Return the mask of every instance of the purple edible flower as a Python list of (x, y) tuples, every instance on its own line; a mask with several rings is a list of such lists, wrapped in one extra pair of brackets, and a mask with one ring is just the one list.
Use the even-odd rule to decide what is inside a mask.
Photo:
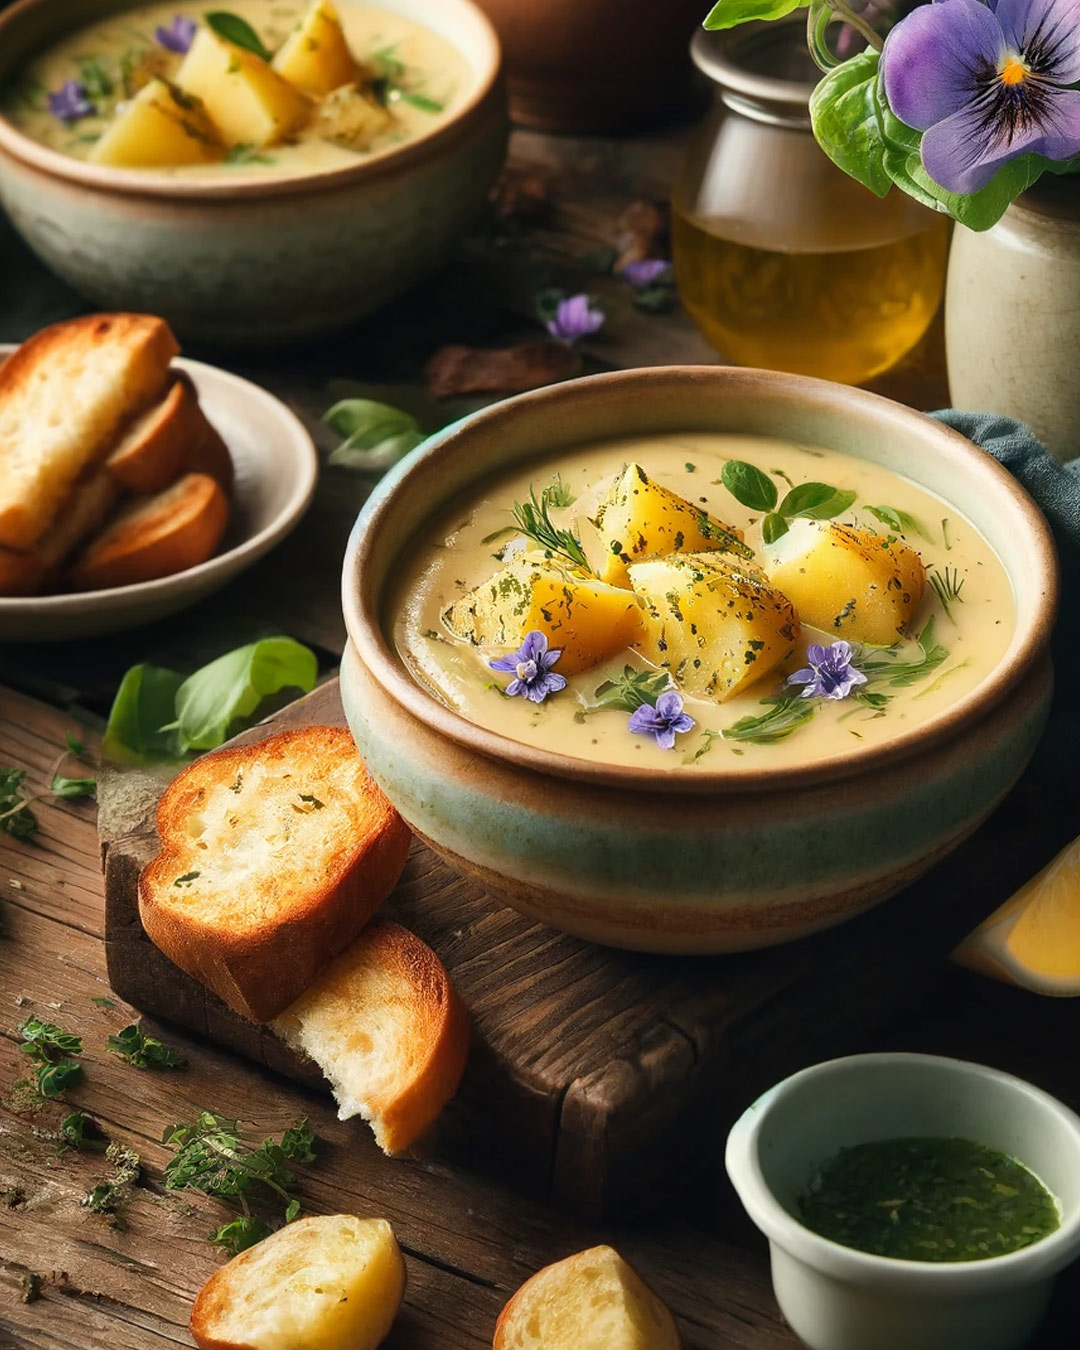
[[(835, 700), (846, 698), (854, 688), (867, 682), (867, 676), (853, 664), (855, 650), (847, 641), (836, 641), (827, 647), (812, 643), (807, 650), (808, 667), (798, 670), (788, 677), (787, 684), (807, 686), (802, 690), (802, 698), (817, 697)], [(945, 0), (946, 4), (957, 0)]]
[(655, 707), (644, 703), (634, 711), (629, 720), (628, 728), (631, 733), (637, 735), (652, 735), (660, 749), (673, 749), (676, 735), (690, 731), (696, 725), (695, 720), (683, 711), (683, 698), (678, 692), (668, 691), (658, 697)]
[(644, 259), (627, 263), (620, 272), (621, 277), (636, 289), (644, 288), (666, 277), (670, 270), (671, 265), (669, 261), (662, 259)]
[(71, 123), (96, 113), (95, 105), (88, 99), (86, 86), (75, 80), (67, 80), (59, 90), (48, 94), (48, 107), (51, 114), (66, 123)]
[(591, 305), (588, 295), (579, 294), (559, 302), (554, 317), (547, 322), (548, 332), (554, 337), (564, 342), (571, 343), (584, 336), (595, 332), (603, 326), (605, 319), (603, 311)]
[(168, 51), (179, 54), (186, 54), (192, 45), (197, 29), (197, 21), (177, 13), (168, 27), (162, 26), (157, 27), (154, 34), (156, 42)]
[(942, 0), (918, 7), (888, 34), (880, 62), (889, 107), (903, 122), (924, 133), (921, 143), (922, 163), (930, 178), (949, 191), (968, 195), (987, 185), (1000, 167), (1015, 157), (1033, 152), (1061, 162), (1080, 154), (1080, 90), (1064, 88), (1080, 79), (1080, 2), (1074, 0), (991, 0), (988, 7), (977, 0)]
[(548, 639), (542, 631), (535, 630), (527, 634), (519, 650), (512, 655), (491, 660), (489, 664), (493, 670), (514, 674), (514, 678), (504, 691), (509, 697), (519, 695), (535, 703), (541, 703), (548, 695), (566, 688), (566, 678), (551, 669), (562, 656), (562, 649), (548, 650)]

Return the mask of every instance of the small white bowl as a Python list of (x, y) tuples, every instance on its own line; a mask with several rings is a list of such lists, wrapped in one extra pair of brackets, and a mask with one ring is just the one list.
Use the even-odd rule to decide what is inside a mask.
[[(190, 569), (157, 580), (103, 590), (17, 598), (0, 598), (0, 641), (61, 641), (88, 638), (149, 623), (194, 604), (235, 578), (284, 538), (298, 524), (314, 494), (319, 464), (314, 444), (301, 422), (285, 405), (257, 385), (204, 363), (180, 359), (174, 363), (193, 379), (204, 412), (227, 443), (235, 468), (230, 523), (222, 547), (211, 559)], [(0, 344), (0, 363), (17, 348), (11, 344)]]
[[(728, 1135), (726, 1171), (750, 1217), (769, 1240), (774, 1290), (785, 1319), (811, 1350), (1014, 1350), (1028, 1340), (1045, 1313), (1055, 1275), (1080, 1254), (1080, 1117), (1048, 1094), (1015, 1077), (965, 1061), (915, 1054), (869, 1054), (835, 1060), (806, 1069), (773, 1087), (747, 1110)], [(930, 1263), (879, 1257), (843, 1246), (812, 1232), (797, 1219), (797, 1200), (818, 1168), (842, 1148), (871, 1141), (915, 1136), (958, 1137), (988, 1145), (1023, 1161), (1044, 1183), (1059, 1202), (1062, 1223), (1056, 1231), (1021, 1251), (980, 1261)]]

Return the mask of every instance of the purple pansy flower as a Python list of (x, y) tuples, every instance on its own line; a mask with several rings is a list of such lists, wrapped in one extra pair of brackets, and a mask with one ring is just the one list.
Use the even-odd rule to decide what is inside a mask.
[(603, 326), (605, 319), (603, 311), (591, 305), (588, 295), (579, 294), (559, 302), (554, 316), (547, 323), (548, 332), (554, 337), (564, 342), (571, 343), (584, 336), (595, 332)]
[(175, 14), (169, 27), (160, 26), (155, 29), (155, 39), (160, 46), (173, 53), (186, 54), (192, 45), (197, 29), (197, 21), (180, 14)]
[(1080, 91), (1063, 87), (1080, 80), (1080, 0), (992, 0), (989, 6), (974, 0), (939, 0), (915, 9), (888, 34), (880, 62), (889, 107), (901, 121), (922, 132), (921, 159), (930, 178), (949, 191), (966, 194), (984, 188), (1004, 162), (1033, 151), (1054, 160), (1067, 160), (1080, 153)]
[(48, 94), (48, 107), (51, 114), (66, 123), (71, 123), (96, 113), (96, 106), (88, 99), (86, 86), (75, 80), (67, 80), (59, 90)]
[(645, 288), (666, 277), (670, 271), (671, 265), (669, 261), (662, 259), (643, 259), (627, 263), (620, 272), (621, 277), (636, 289)]
[(566, 678), (551, 669), (562, 656), (562, 649), (548, 650), (548, 639), (542, 631), (535, 630), (527, 634), (519, 650), (512, 655), (491, 660), (489, 664), (493, 670), (513, 674), (514, 678), (504, 691), (508, 696), (522, 696), (535, 703), (541, 703), (548, 695), (566, 688)]
[(629, 720), (628, 728), (631, 733), (637, 735), (652, 735), (661, 749), (670, 749), (674, 747), (676, 734), (688, 732), (696, 725), (695, 720), (683, 711), (683, 700), (681, 694), (669, 690), (658, 697), (655, 707), (644, 703), (634, 711)]
[[(814, 697), (836, 700), (846, 698), (854, 688), (867, 682), (867, 676), (853, 664), (855, 649), (847, 641), (836, 641), (827, 647), (817, 644), (811, 644), (807, 651), (808, 666), (791, 674), (786, 682), (790, 685), (805, 685), (801, 696), (805, 698)], [(945, 0), (949, 4), (955, 0)]]

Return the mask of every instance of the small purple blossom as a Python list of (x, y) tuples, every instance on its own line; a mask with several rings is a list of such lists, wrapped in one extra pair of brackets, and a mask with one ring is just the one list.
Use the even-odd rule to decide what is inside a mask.
[[(856, 651), (847, 641), (836, 641), (827, 647), (812, 643), (807, 650), (808, 666), (791, 674), (786, 682), (790, 685), (804, 685), (801, 698), (817, 697), (834, 700), (846, 698), (854, 688), (867, 682), (867, 676), (853, 664)], [(955, 0), (944, 0), (946, 4)]]
[(688, 733), (696, 724), (695, 720), (683, 711), (683, 697), (675, 691), (668, 691), (658, 696), (655, 707), (644, 703), (634, 711), (629, 720), (628, 729), (634, 735), (652, 735), (660, 749), (670, 749), (674, 747), (676, 734)]
[(88, 99), (86, 86), (75, 80), (67, 80), (58, 91), (50, 92), (47, 99), (49, 111), (53, 116), (66, 123), (72, 123), (84, 117), (96, 114), (96, 106)]
[(548, 650), (548, 637), (541, 631), (535, 630), (527, 634), (519, 650), (512, 655), (491, 660), (488, 665), (495, 671), (513, 674), (515, 678), (506, 686), (505, 695), (521, 696), (539, 705), (548, 695), (566, 688), (566, 678), (552, 670), (562, 655), (562, 649)]
[(566, 343), (571, 343), (586, 335), (596, 332), (604, 325), (605, 317), (603, 311), (591, 304), (588, 295), (579, 294), (559, 302), (555, 314), (547, 323), (547, 329), (552, 336)]
[(186, 54), (192, 45), (197, 29), (196, 21), (184, 15), (175, 14), (169, 26), (160, 26), (155, 29), (155, 41), (168, 51), (178, 54)]
[(669, 261), (662, 259), (643, 259), (627, 263), (622, 269), (619, 275), (635, 289), (641, 289), (668, 278), (671, 266)]
[(923, 133), (919, 150), (927, 175), (948, 191), (969, 195), (986, 186), (1000, 167), (1020, 155), (1036, 153), (1061, 162), (1080, 154), (1080, 90), (1068, 88), (1080, 79), (1080, 0), (951, 0), (918, 6), (888, 34), (879, 66), (889, 107), (902, 122)]

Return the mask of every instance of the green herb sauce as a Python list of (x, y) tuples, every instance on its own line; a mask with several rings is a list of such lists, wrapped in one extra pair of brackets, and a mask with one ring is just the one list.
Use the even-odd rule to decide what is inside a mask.
[(936, 1262), (979, 1260), (1014, 1252), (1042, 1239), (1060, 1226), (1058, 1204), (1036, 1176), (1021, 1162), (993, 1148), (963, 1139), (933, 1138), (904, 1138), (868, 1143), (844, 1149), (822, 1167), (798, 1202), (799, 1216), (808, 1228), (840, 1244), (883, 1257)]

